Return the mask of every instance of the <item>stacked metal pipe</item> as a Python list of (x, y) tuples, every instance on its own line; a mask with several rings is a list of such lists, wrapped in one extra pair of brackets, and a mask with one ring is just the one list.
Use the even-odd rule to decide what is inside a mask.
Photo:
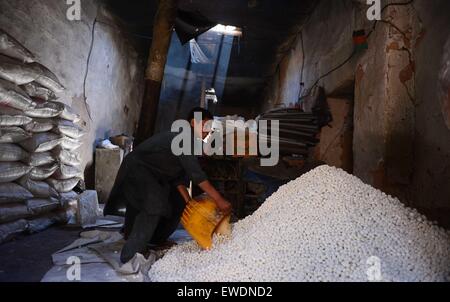
[[(305, 113), (298, 109), (280, 109), (278, 110), (270, 111), (260, 116), (259, 121), (267, 121), (267, 125), (266, 127), (259, 125), (259, 139), (270, 143), (271, 139), (278, 139), (280, 144), (280, 154), (289, 155), (293, 154), (298, 155), (308, 155), (308, 149), (315, 146), (319, 141), (317, 138), (320, 128), (317, 117), (312, 113)], [(275, 137), (271, 131), (273, 121), (279, 121), (279, 135)]]

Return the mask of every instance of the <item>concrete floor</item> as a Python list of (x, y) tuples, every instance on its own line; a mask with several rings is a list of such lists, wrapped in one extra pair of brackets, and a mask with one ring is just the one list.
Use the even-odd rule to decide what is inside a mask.
[[(98, 228), (84, 229), (79, 227), (67, 226), (53, 226), (45, 231), (31, 235), (20, 235), (13, 240), (4, 244), (0, 245), (0, 282), (40, 282), (46, 273), (54, 266), (52, 262), (52, 254), (74, 242), (76, 240), (80, 238), (80, 233)], [(180, 242), (193, 239), (180, 226), (180, 230), (174, 233), (170, 239), (177, 242)], [(107, 216), (105, 219), (117, 222), (122, 224), (124, 219), (120, 217)], [(119, 231), (120, 228), (114, 230)]]
[(39, 282), (42, 278), (53, 265), (51, 255), (79, 238), (79, 234), (83, 229), (77, 228), (61, 226), (56, 226), (37, 234), (25, 236), (20, 236), (15, 239), (0, 246), (0, 282)]
[[(52, 254), (79, 239), (81, 232), (87, 231), (96, 228), (86, 229), (80, 227), (70, 226), (54, 226), (42, 232), (31, 235), (22, 235), (18, 236), (12, 241), (0, 245), (0, 282), (40, 282), (46, 273), (53, 267), (52, 258)], [(123, 217), (107, 216), (102, 218), (120, 223), (124, 222)]]

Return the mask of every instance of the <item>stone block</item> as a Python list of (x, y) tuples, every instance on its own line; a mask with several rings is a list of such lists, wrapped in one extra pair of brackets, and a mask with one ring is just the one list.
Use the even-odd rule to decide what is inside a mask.
[(117, 174), (123, 159), (123, 150), (120, 149), (116, 150), (101, 149), (97, 149), (96, 152), (95, 175), (95, 188), (98, 193), (100, 203), (105, 203), (108, 198), (115, 181)]
[(90, 225), (94, 225), (97, 221), (99, 205), (98, 200), (98, 196), (96, 191), (86, 191), (80, 195), (78, 199), (77, 216), (77, 220), (79, 225), (83, 227)]

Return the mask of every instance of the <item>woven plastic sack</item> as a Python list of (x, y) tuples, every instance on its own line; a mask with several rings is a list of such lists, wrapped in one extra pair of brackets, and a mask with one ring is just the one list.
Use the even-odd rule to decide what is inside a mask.
[(71, 138), (66, 136), (64, 136), (61, 141), (61, 146), (62, 148), (70, 151), (74, 151), (78, 149), (82, 146), (82, 142), (76, 139)]
[(74, 139), (78, 139), (82, 138), (85, 134), (85, 130), (80, 127), (72, 122), (65, 120), (58, 120), (57, 123), (56, 128), (58, 131), (58, 133), (69, 137)]
[(45, 180), (52, 176), (58, 168), (58, 167), (57, 163), (43, 166), (35, 167), (30, 171), (29, 175), (32, 180)]
[(54, 189), (60, 193), (66, 193), (71, 191), (74, 189), (81, 179), (82, 178), (75, 177), (77, 178), (73, 178), (65, 180), (58, 180), (53, 178), (49, 178), (47, 181)]
[(14, 38), (6, 32), (0, 29), (0, 54), (13, 58), (17, 59), (25, 63), (31, 63), (35, 62), (35, 57), (30, 51)]
[(38, 63), (33, 63), (29, 65), (31, 65), (33, 69), (35, 69), (39, 71), (39, 77), (34, 81), (37, 83), (51, 90), (55, 93), (57, 93), (61, 92), (65, 90), (65, 88), (61, 83), (57, 76), (44, 66)]
[(22, 62), (12, 58), (6, 56), (0, 55), (0, 78), (13, 83), (17, 85), (23, 85), (32, 82), (38, 78), (40, 74), (40, 70), (35, 66), (31, 64), (26, 64)]
[(55, 158), (60, 161), (60, 163), (71, 166), (77, 166), (81, 165), (81, 160), (79, 155), (75, 153), (73, 153), (67, 150), (63, 149), (59, 147), (54, 150), (54, 152)]
[(29, 83), (22, 86), (21, 87), (30, 97), (37, 98), (41, 100), (48, 101), (56, 98), (54, 92), (49, 89), (39, 85), (39, 84), (32, 82), (33, 83)]
[(61, 164), (57, 170), (52, 176), (52, 178), (59, 180), (66, 180), (77, 177), (79, 178), (82, 176), (82, 172), (79, 168), (72, 166)]
[(19, 127), (0, 127), (0, 143), (19, 143), (31, 137), (31, 134), (28, 133), (21, 128)]
[(21, 186), (15, 183), (0, 183), (0, 204), (11, 203), (22, 202), (27, 200), (33, 198), (33, 195), (27, 190)]
[(28, 124), (24, 126), (24, 128), (27, 132), (34, 133), (42, 133), (51, 131), (55, 126), (54, 125), (53, 121), (50, 119), (43, 119), (35, 118)]
[(27, 124), (31, 122), (32, 120), (31, 118), (26, 116), (20, 115), (13, 116), (9, 115), (0, 115), (0, 127), (5, 127), (22, 126)]
[(27, 217), (29, 215), (27, 206), (26, 206), (22, 204), (4, 204), (0, 205), (0, 223), (4, 223), (13, 221)]
[(64, 109), (59, 118), (70, 121), (74, 123), (77, 123), (81, 121), (81, 117), (69, 106), (65, 104), (64, 105)]
[(19, 146), (15, 144), (1, 144), (0, 147), (0, 162), (12, 162), (21, 161), (27, 159), (29, 156), (29, 154)]
[(0, 224), (0, 243), (2, 243), (6, 242), (15, 236), (27, 230), (28, 224), (26, 220), (22, 219), (9, 223), (4, 224)]
[(36, 104), (27, 94), (24, 90), (10, 82), (0, 79), (0, 105), (7, 106), (17, 109), (22, 110), (28, 110), (34, 108)]
[(64, 108), (64, 106), (60, 103), (48, 101), (49, 102), (46, 102), (41, 104), (37, 104), (37, 105), (34, 109), (26, 110), (25, 109), (24, 114), (30, 117), (37, 118), (53, 118), (58, 116), (63, 112)]
[(28, 221), (27, 230), (27, 232), (31, 233), (31, 234), (44, 231), (50, 227), (55, 224), (62, 224), (67, 223), (70, 218), (70, 212), (61, 210), (60, 212), (59, 210), (54, 212), (46, 214), (42, 216), (32, 219)]
[(76, 192), (72, 191), (65, 193), (60, 193), (59, 195), (59, 199), (62, 205), (64, 206), (68, 206), (70, 202), (75, 202), (78, 200), (79, 196)]
[(16, 182), (19, 184), (24, 188), (30, 192), (34, 197), (39, 198), (48, 198), (52, 197), (54, 198), (58, 198), (59, 196), (58, 192), (47, 183), (43, 181), (39, 181), (33, 180), (28, 176), (25, 176), (20, 179)]
[(20, 143), (23, 148), (29, 152), (44, 152), (49, 151), (60, 145), (61, 141), (61, 137), (53, 133), (39, 133), (35, 134), (29, 139)]
[(29, 166), (22, 163), (16, 162), (0, 162), (0, 183), (4, 183), (13, 182), (19, 179), (31, 171), (32, 167)]
[(57, 209), (61, 207), (61, 205), (57, 199), (31, 199), (26, 202), (26, 204), (29, 214), (34, 216), (48, 213)]
[(7, 115), (11, 116), (24, 115), (22, 110), (11, 107), (12, 106), (4, 105), (0, 104), (0, 115)]
[(52, 164), (53, 163), (55, 162), (55, 159), (52, 153), (50, 152), (37, 152), (39, 153), (34, 153), (30, 154), (28, 162), (28, 165), (35, 167)]

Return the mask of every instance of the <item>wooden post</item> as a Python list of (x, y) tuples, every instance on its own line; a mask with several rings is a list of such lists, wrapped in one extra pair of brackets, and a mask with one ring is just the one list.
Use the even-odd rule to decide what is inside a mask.
[(159, 0), (158, 9), (155, 18), (152, 41), (145, 77), (145, 89), (138, 128), (136, 138), (136, 146), (153, 135), (158, 111), (158, 107), (166, 62), (169, 49), (175, 21), (177, 8), (177, 0)]
[(206, 84), (204, 76), (202, 79), (201, 96), (200, 103), (200, 107), (203, 108), (207, 109), (206, 102), (206, 94), (205, 92), (206, 88)]

